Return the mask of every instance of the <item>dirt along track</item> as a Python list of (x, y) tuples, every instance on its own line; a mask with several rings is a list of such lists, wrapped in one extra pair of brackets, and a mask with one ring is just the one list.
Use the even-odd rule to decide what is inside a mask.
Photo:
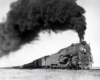
[(32, 70), (35, 71), (35, 74), (32, 75), (38, 76), (34, 78), (37, 78), (34, 80), (41, 80), (39, 79), (44, 80), (100, 80), (100, 70), (98, 69), (84, 70), (66, 70), (62, 69), (64, 70), (60, 69), (36, 69)]
[(59, 69), (12, 69), (8, 68), (10, 69), (0, 69), (0, 80), (15, 80), (16, 77), (16, 80), (100, 80), (100, 69), (96, 69), (84, 70), (73, 70)]

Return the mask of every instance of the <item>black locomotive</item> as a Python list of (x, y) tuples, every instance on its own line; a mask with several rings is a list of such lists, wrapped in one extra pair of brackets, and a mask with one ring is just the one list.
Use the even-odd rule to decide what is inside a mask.
[(91, 50), (89, 44), (88, 44), (84, 41), (80, 42), (82, 43), (73, 44), (70, 46), (66, 48), (62, 49), (56, 53), (51, 55), (46, 56), (33, 61), (34, 62), (28, 63), (30, 64), (26, 64), (20, 67), (26, 69), (43, 68), (48, 68), (52, 69), (50, 68), (56, 69), (54, 68), (60, 69), (58, 68), (63, 69), (90, 69), (92, 65), (93, 61), (93, 56), (92, 58)]

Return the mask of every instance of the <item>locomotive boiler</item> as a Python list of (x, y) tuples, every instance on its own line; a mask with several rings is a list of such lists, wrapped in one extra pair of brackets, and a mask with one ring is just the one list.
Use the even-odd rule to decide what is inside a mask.
[(70, 45), (69, 47), (62, 49), (56, 53), (51, 55), (45, 56), (34, 61), (28, 64), (23, 65), (22, 68), (51, 68), (49, 69), (53, 68), (53, 69), (55, 68), (60, 69), (58, 68), (63, 69), (90, 69), (92, 65), (93, 61), (93, 56), (92, 58), (91, 50), (89, 44), (88, 44), (84, 41), (82, 41), (82, 42)]

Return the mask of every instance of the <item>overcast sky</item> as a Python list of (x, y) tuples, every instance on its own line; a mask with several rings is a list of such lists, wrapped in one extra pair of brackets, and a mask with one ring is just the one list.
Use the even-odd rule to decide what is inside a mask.
[[(33, 60), (43, 56), (48, 55), (54, 53), (55, 53), (62, 48), (69, 46), (71, 43), (75, 43), (79, 42), (78, 34), (73, 31), (66, 31), (58, 34), (56, 34), (52, 32), (51, 35), (47, 34), (47, 32), (42, 32), (38, 35), (40, 35), (40, 40), (38, 41), (32, 42), (31, 44), (27, 44), (23, 46), (22, 47), (21, 49), (15, 52), (14, 52), (7, 56), (0, 59), (0, 66), (13, 66), (20, 65), (33, 61)], [(99, 13), (100, 15), (100, 8), (99, 4), (100, 6), (100, 1), (98, 0), (78, 0), (77, 3), (83, 7), (86, 11), (85, 17), (86, 15), (87, 28), (85, 36), (85, 40), (89, 43), (90, 43), (91, 49), (93, 51), (91, 51), (93, 55), (94, 62), (93, 66), (96, 67), (100, 67), (100, 63), (99, 65), (100, 59), (100, 53), (99, 49), (100, 43), (100, 23), (99, 25), (100, 18)], [(4, 17), (5, 19), (6, 17), (6, 15), (9, 10), (9, 6), (11, 2), (16, 1), (14, 0), (0, 0), (0, 23)]]

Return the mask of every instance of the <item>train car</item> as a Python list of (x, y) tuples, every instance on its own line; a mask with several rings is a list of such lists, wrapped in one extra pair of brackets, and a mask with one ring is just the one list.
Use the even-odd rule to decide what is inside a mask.
[(48, 57), (47, 56), (46, 62), (46, 66), (50, 68), (54, 68), (59, 67), (57, 65), (59, 61), (58, 62), (59, 56), (56, 52), (55, 54), (53, 54)]
[(31, 69), (36, 68), (34, 66), (34, 62), (30, 62), (32, 63), (24, 64), (22, 67), (22, 69)]
[(23, 65), (22, 68), (27, 69), (31, 69), (42, 68), (42, 58), (40, 58), (38, 59), (33, 61), (33, 62), (26, 64)]

